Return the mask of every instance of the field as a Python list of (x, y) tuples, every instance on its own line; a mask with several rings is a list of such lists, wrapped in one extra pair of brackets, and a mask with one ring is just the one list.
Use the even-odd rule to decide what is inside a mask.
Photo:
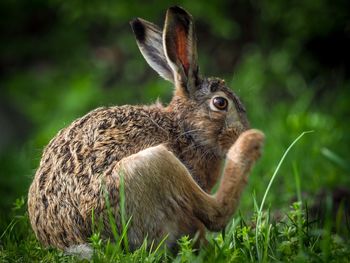
[[(230, 1), (180, 2), (196, 18), (199, 60), (202, 74), (223, 77), (245, 104), (252, 127), (262, 130), (267, 135), (263, 154), (251, 174), (239, 207), (231, 222), (222, 233), (207, 233), (208, 244), (196, 248), (187, 236), (179, 240), (179, 252), (174, 256), (160, 244), (145, 245), (131, 254), (123, 245), (123, 232), (108, 242), (102, 241), (97, 230), (91, 237), (94, 262), (130, 261), (145, 262), (329, 262), (348, 262), (350, 257), (350, 74), (350, 60), (347, 50), (350, 45), (349, 28), (349, 3), (345, 1), (306, 1), (298, 5), (276, 0), (255, 2)], [(94, 108), (104, 105), (149, 104), (159, 98), (165, 103), (169, 102), (172, 92), (171, 84), (161, 79), (144, 61), (136, 46), (128, 21), (137, 16), (162, 24), (166, 8), (173, 3), (156, 2), (151, 5), (128, 1), (102, 2), (94, 1), (90, 3), (40, 0), (18, 2), (6, 0), (0, 2), (1, 25), (0, 66), (0, 262), (68, 262), (85, 261), (51, 248), (42, 248), (31, 229), (26, 211), (27, 191), (39, 162), (43, 148), (59, 130)]]

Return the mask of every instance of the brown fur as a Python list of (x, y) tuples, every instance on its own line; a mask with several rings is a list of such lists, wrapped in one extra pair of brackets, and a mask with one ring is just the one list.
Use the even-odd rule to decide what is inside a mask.
[[(181, 235), (188, 234), (192, 236), (199, 230), (207, 229), (215, 231), (224, 228), (235, 209), (253, 163), (259, 156), (264, 134), (255, 130), (249, 130), (244, 108), (237, 97), (229, 89), (222, 80), (214, 78), (200, 78), (193, 66), (197, 63), (189, 61), (194, 72), (184, 76), (173, 70), (176, 93), (167, 108), (158, 103), (150, 106), (123, 106), (96, 109), (59, 132), (51, 141), (45, 149), (38, 169), (29, 191), (28, 206), (31, 224), (38, 239), (45, 245), (65, 249), (71, 246), (86, 243), (96, 225), (102, 222), (102, 238), (113, 238), (107, 212), (106, 193), (108, 197), (118, 230), (121, 230), (119, 195), (121, 173), (125, 180), (125, 196), (126, 214), (133, 217), (127, 234), (132, 250), (140, 246), (146, 237), (150, 240), (160, 241), (165, 235), (169, 235), (166, 242), (170, 247)], [(225, 111), (213, 110), (210, 105), (213, 96), (221, 96), (227, 99), (231, 106)], [(226, 163), (223, 173), (222, 181), (217, 192), (213, 197), (209, 192), (220, 177), (222, 164), (226, 158)], [(179, 11), (175, 6), (169, 12), (176, 16)], [(91, 225), (94, 212), (95, 226)], [(156, 27), (148, 22), (148, 26)], [(139, 33), (139, 41), (143, 40)]]

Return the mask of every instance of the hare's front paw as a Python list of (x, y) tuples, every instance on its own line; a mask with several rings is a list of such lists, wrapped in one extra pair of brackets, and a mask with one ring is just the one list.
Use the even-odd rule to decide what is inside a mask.
[(227, 158), (235, 162), (246, 163), (251, 165), (254, 162), (261, 156), (261, 152), (265, 136), (260, 130), (251, 129), (242, 133), (239, 137), (235, 143), (230, 149), (227, 154)]

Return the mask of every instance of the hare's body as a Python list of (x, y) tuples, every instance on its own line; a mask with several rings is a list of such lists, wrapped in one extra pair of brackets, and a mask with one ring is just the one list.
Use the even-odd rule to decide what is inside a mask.
[[(195, 51), (190, 34), (193, 32), (190, 16), (182, 9), (175, 7), (169, 9), (164, 34), (164, 52), (162, 48), (150, 49), (149, 44), (155, 45), (162, 40), (162, 34), (156, 26), (143, 20), (134, 20), (133, 27), (139, 47), (149, 63), (164, 77), (175, 83), (176, 91), (170, 104), (165, 108), (159, 103), (149, 106), (122, 106), (96, 109), (59, 132), (44, 150), (41, 162), (29, 191), (28, 208), (32, 226), (37, 236), (42, 243), (63, 249), (88, 242), (93, 230), (100, 228), (103, 238), (112, 238), (111, 219), (108, 210), (108, 201), (118, 231), (121, 231), (120, 201), (120, 175), (124, 177), (125, 195), (125, 210), (127, 218), (132, 217), (128, 232), (129, 243), (132, 249), (140, 246), (146, 237), (151, 241), (159, 241), (168, 235), (166, 243), (171, 246), (181, 235), (188, 234), (192, 236), (198, 231), (202, 232), (206, 228), (213, 230), (223, 229), (234, 212), (251, 166), (258, 157), (263, 138), (260, 132), (252, 130), (244, 132), (248, 126), (244, 109), (238, 98), (227, 88), (221, 79), (199, 79)], [(224, 169), (222, 182), (215, 196), (210, 196), (210, 191), (220, 176), (222, 163), (226, 158), (226, 165)], [(185, 51), (186, 46), (192, 46), (192, 51)], [(167, 43), (168, 38), (174, 38), (174, 42)], [(162, 63), (154, 65), (159, 59)], [(182, 44), (172, 45), (184, 41)]]
[[(201, 149), (194, 146), (189, 136), (172, 117), (173, 114), (158, 104), (153, 106), (127, 106), (96, 109), (85, 116), (77, 120), (58, 134), (45, 149), (42, 161), (30, 190), (29, 200), (32, 224), (40, 239), (46, 244), (59, 244), (62, 249), (73, 241), (80, 243), (91, 235), (92, 208), (97, 215), (106, 208), (105, 198), (102, 188), (102, 184), (106, 185), (110, 197), (117, 206), (113, 208), (118, 216), (119, 186), (118, 174), (112, 175), (113, 169), (121, 159), (153, 146), (162, 144), (179, 157), (189, 160), (187, 165), (191, 170), (192, 175), (199, 174), (194, 178), (205, 190), (209, 191), (216, 180), (212, 179), (208, 181), (213, 170), (218, 170), (222, 159), (212, 153), (206, 153)], [(77, 232), (76, 240), (70, 240), (70, 233)], [(201, 162), (190, 162), (198, 159), (198, 157), (204, 157)], [(61, 219), (57, 222), (52, 219), (56, 217)], [(170, 164), (168, 169), (173, 169)], [(83, 226), (78, 229), (77, 225)], [(153, 206), (153, 202), (148, 205)]]

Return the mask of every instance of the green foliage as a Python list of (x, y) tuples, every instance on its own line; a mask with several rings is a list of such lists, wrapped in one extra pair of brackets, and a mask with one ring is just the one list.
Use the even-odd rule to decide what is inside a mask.
[[(249, 262), (288, 262), (292, 261), (301, 262), (347, 262), (350, 255), (350, 241), (342, 235), (333, 233), (327, 228), (322, 228), (314, 222), (309, 221), (306, 210), (301, 202), (296, 202), (291, 205), (290, 209), (277, 220), (272, 218), (268, 211), (264, 211), (262, 215), (258, 235), (254, 223), (257, 215), (247, 221), (239, 215), (235, 217), (222, 233), (211, 233), (207, 235), (208, 244), (195, 249), (194, 241), (185, 236), (178, 241), (179, 249), (178, 254), (173, 254), (161, 244), (148, 244), (146, 239), (142, 246), (132, 253), (122, 249), (119, 245), (123, 242), (123, 238), (120, 234), (115, 242), (101, 240), (98, 232), (93, 233), (90, 239), (90, 244), (93, 250), (92, 262)], [(78, 256), (68, 255), (54, 249), (47, 249), (41, 247), (30, 228), (27, 214), (21, 209), (17, 209), (19, 203), (15, 203), (15, 223), (11, 223), (6, 231), (1, 236), (0, 262), (15, 262), (19, 261), (32, 262), (84, 262), (88, 260)], [(259, 260), (257, 252), (256, 240), (259, 240), (258, 246), (264, 249), (264, 256)]]

